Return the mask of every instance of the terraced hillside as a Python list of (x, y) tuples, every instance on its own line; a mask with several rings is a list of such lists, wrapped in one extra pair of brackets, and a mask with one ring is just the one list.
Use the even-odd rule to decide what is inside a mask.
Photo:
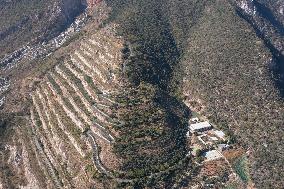
[[(147, 183), (156, 183), (162, 178), (180, 169), (188, 160), (185, 154), (185, 136), (186, 128), (182, 117), (188, 116), (187, 108), (165, 92), (152, 84), (143, 82), (138, 85), (128, 73), (135, 70), (136, 63), (128, 60), (128, 50), (131, 46), (123, 42), (122, 38), (115, 35), (116, 26), (112, 24), (106, 26), (98, 32), (82, 40), (74, 52), (70, 52), (68, 56), (60, 62), (45, 75), (41, 82), (36, 84), (35, 89), (31, 94), (32, 106), (30, 111), (31, 131), (35, 145), (34, 152), (38, 158), (38, 164), (42, 165), (43, 171), (56, 188), (69, 185), (78, 187), (72, 178), (81, 179), (95, 178), (94, 182), (97, 187), (101, 183), (97, 178), (104, 178), (103, 182), (114, 183), (118, 186), (142, 184), (140, 187)], [(67, 172), (62, 165), (67, 165)], [(150, 177), (151, 182), (147, 181)], [(86, 177), (85, 173), (90, 175)], [(111, 181), (107, 181), (108, 177)]]
[[(31, 127), (32, 136), (35, 144), (34, 151), (42, 168), (45, 175), (53, 181), (54, 187), (71, 186), (78, 180), (85, 180), (92, 176), (98, 177), (103, 174), (111, 177), (112, 173), (110, 170), (118, 169), (119, 161), (112, 152), (112, 145), (115, 141), (117, 134), (112, 127), (120, 123), (111, 117), (112, 113), (111, 107), (115, 104), (112, 96), (119, 87), (118, 74), (121, 68), (121, 56), (122, 40), (113, 35), (114, 26), (109, 26), (81, 42), (79, 47), (64, 60), (47, 73), (43, 80), (37, 85), (36, 89), (31, 95), (33, 105), (30, 111)], [(67, 171), (65, 166), (69, 167)]]
[[(85, 28), (91, 31), (85, 32), (65, 49), (58, 49), (50, 58), (42, 59), (38, 64), (35, 60), (28, 65), (23, 65), (24, 70), (31, 69), (30, 73), (23, 83), (29, 93), (29, 97), (25, 99), (22, 111), (11, 116), (11, 120), (20, 119), (14, 123), (9, 120), (8, 124), (15, 132), (14, 136), (20, 137), (20, 143), (9, 143), (9, 146), (5, 146), (4, 156), (8, 158), (13, 157), (13, 149), (17, 157), (23, 157), (22, 161), (26, 162), (24, 168), (18, 166), (18, 161), (8, 162), (2, 177), (0, 183), (5, 183), (5, 186), (32, 186), (40, 188), (112, 188), (130, 186), (142, 187), (146, 183), (152, 186), (173, 173), (178, 172), (187, 161), (185, 146), (186, 118), (182, 120), (183, 115), (188, 116), (188, 110), (167, 93), (167, 79), (166, 73), (170, 73), (169, 65), (171, 61), (170, 53), (172, 49), (167, 53), (167, 49), (153, 48), (153, 52), (148, 51), (149, 57), (159, 50), (165, 56), (157, 56), (155, 62), (163, 63), (164, 59), (166, 68), (160, 69), (158, 64), (153, 64), (155, 57), (138, 60), (145, 49), (136, 56), (135, 43), (127, 38), (118, 36), (118, 29), (122, 26), (116, 26), (114, 21), (108, 20), (100, 26), (107, 11), (104, 3), (95, 14), (102, 14), (92, 20)], [(156, 33), (162, 45), (173, 45), (171, 40), (164, 36)], [(138, 79), (142, 65), (151, 71), (144, 76)], [(22, 180), (14, 184), (19, 172), (23, 172), (23, 179), (30, 175), (31, 179)], [(14, 173), (14, 177), (7, 177), (9, 171)], [(162, 186), (167, 182), (173, 182), (171, 179), (158, 186)], [(148, 162), (156, 164), (153, 168)], [(159, 75), (159, 71), (163, 71), (164, 75)], [(154, 30), (160, 29), (152, 25)], [(147, 47), (155, 44), (150, 42)], [(169, 108), (165, 103), (172, 104)], [(145, 150), (139, 152), (140, 147)], [(140, 36), (134, 33), (135, 38)], [(177, 105), (182, 109), (179, 112)], [(5, 127), (6, 123), (0, 125)], [(5, 135), (7, 141), (9, 136)], [(146, 37), (143, 41), (148, 41)], [(27, 114), (25, 109), (29, 109)]]

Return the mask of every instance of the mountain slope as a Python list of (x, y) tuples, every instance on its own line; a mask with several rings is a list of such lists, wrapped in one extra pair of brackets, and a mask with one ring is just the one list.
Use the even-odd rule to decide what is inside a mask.
[[(274, 2), (242, 0), (231, 1), (223, 0), (155, 0), (133, 0), (81, 1), (77, 0), (59, 1), (22, 1), (0, 1), (3, 16), (8, 16), (8, 21), (1, 19), (0, 37), (2, 53), (15, 52), (4, 63), (15, 63), (7, 69), (2, 64), (0, 83), (0, 188), (183, 188), (211, 186), (215, 188), (221, 188), (232, 182), (239, 183), (238, 188), (254, 187), (259, 188), (282, 188), (283, 182), (284, 157), (281, 151), (284, 145), (283, 140), (284, 111), (282, 70), (283, 60), (283, 45), (281, 1)], [(196, 114), (228, 133), (230, 143), (234, 137), (237, 141), (232, 146), (243, 153), (240, 162), (248, 168), (244, 182), (234, 172), (234, 166), (226, 159), (214, 163), (206, 161), (200, 164), (203, 158), (194, 156), (194, 143), (198, 136), (187, 132), (191, 114)], [(27, 45), (27, 54), (18, 60), (17, 48)], [(222, 167), (217, 177), (210, 177), (215, 167)], [(83, 14), (74, 19), (82, 10)]]
[(184, 62), (187, 69), (186, 74), (186, 81), (184, 90), (195, 97), (201, 99), (206, 107), (205, 111), (213, 121), (222, 125), (226, 128), (234, 131), (237, 136), (239, 141), (253, 152), (250, 170), (253, 180), (258, 188), (281, 188), (283, 185), (282, 173), (283, 167), (283, 156), (280, 152), (283, 147), (283, 118), (284, 112), (283, 100), (273, 82), (271, 75), (272, 56), (265, 45), (246, 21), (238, 16), (233, 6), (224, 1), (216, 1), (204, 8), (204, 14), (196, 25), (191, 29), (191, 33), (188, 42), (188, 49), (186, 58)]
[(41, 41), (47, 41), (57, 35), (65, 29), (69, 24), (73, 22), (75, 16), (79, 14), (84, 10), (84, 6), (80, 0), (70, 0), (66, 1), (52, 0), (45, 1), (41, 0), (39, 1), (19, 0), (21, 1), (14, 0), (10, 1), (0, 0), (0, 42), (1, 40), (0, 51), (1, 51), (0, 58), (2, 58), (5, 54), (10, 53), (20, 48), (28, 43), (33, 43)]

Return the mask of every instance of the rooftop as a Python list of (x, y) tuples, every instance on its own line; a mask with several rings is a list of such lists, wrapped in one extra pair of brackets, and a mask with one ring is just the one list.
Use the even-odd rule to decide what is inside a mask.
[(226, 134), (222, 131), (218, 130), (214, 130), (215, 135), (222, 139), (224, 139), (225, 135)]
[(218, 159), (223, 157), (222, 154), (221, 154), (216, 150), (210, 150), (212, 151), (205, 152), (205, 154), (204, 155), (207, 160), (208, 161)]
[(212, 127), (208, 121), (204, 121), (206, 122), (202, 122), (193, 124), (190, 125), (190, 129), (193, 131), (199, 130), (202, 129), (211, 128)]

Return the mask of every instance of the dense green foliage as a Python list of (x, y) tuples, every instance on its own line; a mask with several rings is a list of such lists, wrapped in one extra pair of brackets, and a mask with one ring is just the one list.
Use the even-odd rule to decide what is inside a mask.
[[(155, 73), (155, 65), (159, 68), (159, 73), (166, 66), (171, 69), (164, 74), (172, 79), (165, 80), (165, 83), (174, 82), (174, 89), (181, 88), (181, 79), (185, 73), (184, 90), (193, 96), (201, 99), (206, 107), (206, 113), (213, 122), (224, 127), (224, 129), (233, 131), (236, 136), (237, 141), (252, 149), (254, 156), (249, 159), (251, 179), (261, 188), (280, 188), (283, 184), (283, 172), (284, 158), (281, 154), (283, 147), (283, 124), (284, 109), (283, 102), (274, 83), (269, 63), (271, 59), (271, 53), (264, 42), (257, 35), (247, 22), (237, 14), (236, 9), (229, 1), (199, 1), (191, 0), (177, 1), (173, 0), (152, 2), (146, 1), (125, 1), (108, 0), (113, 7), (113, 19), (117, 19), (120, 24), (126, 28), (120, 32), (130, 40), (130, 48), (126, 50), (130, 69), (129, 76), (139, 83), (140, 78), (153, 84), (157, 84), (147, 77), (147, 72), (152, 77)], [(159, 61), (153, 61), (147, 52), (151, 51), (157, 53), (156, 49), (172, 46), (158, 41), (154, 39), (172, 38), (175, 42), (171, 42), (177, 50), (168, 51), (171, 55), (176, 54), (176, 61), (169, 61), (165, 64), (159, 64)], [(132, 50), (141, 49), (131, 57)], [(171, 35), (159, 35), (163, 32)], [(182, 60), (184, 67), (178, 61)], [(162, 78), (163, 75), (155, 74)], [(172, 86), (167, 83), (167, 87)], [(139, 57), (138, 61), (135, 57)]]
[[(123, 36), (126, 41), (123, 51), (125, 64), (124, 74), (125, 82), (125, 90), (117, 96), (117, 100), (121, 105), (117, 107), (118, 113), (118, 119), (124, 123), (115, 129), (120, 133), (120, 137), (116, 142), (115, 151), (124, 161), (121, 170), (125, 172), (127, 177), (141, 179), (155, 173), (164, 178), (170, 175), (170, 169), (176, 169), (181, 160), (185, 159), (186, 151), (185, 147), (186, 141), (185, 135), (187, 130), (187, 122), (189, 115), (189, 111), (183, 103), (177, 100), (177, 95), (179, 90), (178, 85), (173, 85), (170, 83), (177, 83), (180, 78), (175, 76), (175, 72), (178, 65), (180, 54), (170, 26), (169, 21), (164, 11), (164, 5), (162, 1), (112, 1), (113, 11), (110, 20), (119, 23), (120, 27), (118, 33)], [(163, 181), (161, 177), (158, 181)]]
[[(165, 94), (159, 92), (159, 89), (155, 88), (151, 84), (141, 83), (138, 87), (130, 89), (125, 92), (118, 97), (118, 102), (122, 104), (118, 108), (119, 113), (118, 117), (125, 123), (115, 128), (120, 132), (121, 137), (117, 141), (115, 148), (116, 152), (125, 160), (122, 170), (128, 172), (129, 177), (143, 177), (155, 172), (164, 171), (178, 163), (182, 159), (185, 157), (185, 143), (186, 123), (180, 117), (187, 117), (188, 113), (184, 107), (170, 97)], [(168, 102), (168, 106), (164, 105)]]
[(119, 33), (126, 38), (128, 42), (127, 67), (126, 73), (131, 82), (137, 84), (141, 81), (152, 83), (153, 85), (157, 85), (164, 90), (168, 90), (169, 83), (172, 78), (173, 71), (179, 59), (179, 52), (172, 34), (168, 20), (163, 14), (161, 6), (162, 4), (158, 1), (153, 2), (147, 1), (134, 3), (131, 5), (115, 19), (116, 22), (120, 23), (121, 27)]
[[(1, 43), (0, 48), (1, 53), (0, 56), (13, 51), (18, 48), (22, 46), (26, 43), (31, 39), (40, 35), (41, 29), (47, 25), (48, 18), (43, 15), (47, 11), (46, 7), (55, 1), (51, 0), (47, 1), (43, 0), (38, 1), (36, 0), (22, 0), (18, 1), (14, 1), (8, 2), (4, 1), (0, 1), (0, 39)], [(34, 30), (39, 30), (36, 33), (30, 32)], [(13, 43), (9, 42), (13, 41)]]
[[(22, 19), (36, 13), (39, 14), (43, 11), (43, 7), (45, 7), (49, 5), (52, 1), (36, 0), (26, 0), (14, 1), (14, 0), (10, 2), (9, 1), (1, 0), (0, 2), (0, 6), (1, 12), (0, 10), (1, 18), (1, 22), (0, 29), (2, 30), (8, 27), (17, 23)], [(2, 18), (5, 17), (5, 19)]]
[(236, 172), (242, 180), (243, 182), (247, 183), (249, 180), (250, 179), (248, 174), (247, 159), (246, 157), (241, 157), (235, 161), (233, 167), (234, 168)]

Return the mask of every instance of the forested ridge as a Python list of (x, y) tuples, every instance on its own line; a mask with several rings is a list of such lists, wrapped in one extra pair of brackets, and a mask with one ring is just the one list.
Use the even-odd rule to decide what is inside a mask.
[[(274, 71), (270, 68), (273, 64), (271, 51), (249, 22), (238, 14), (239, 7), (229, 1), (198, 1), (134, 2), (123, 1), (120, 3), (110, 0), (114, 13), (113, 18), (125, 19), (120, 25), (131, 29), (122, 32), (125, 36), (129, 35), (130, 46), (134, 46), (135, 50), (149, 46), (150, 52), (159, 44), (163, 44), (163, 48), (168, 47), (155, 39), (162, 39), (149, 26), (155, 25), (155, 29), (165, 25), (172, 37), (166, 37), (175, 43), (176, 50), (171, 50), (170, 55), (176, 54), (176, 61), (170, 61), (169, 67), (171, 71), (165, 74), (172, 77), (175, 89), (174, 93), (178, 99), (180, 94), (178, 90), (183, 86), (183, 90), (196, 98), (201, 99), (206, 107), (206, 113), (213, 122), (219, 124), (226, 130), (232, 131), (236, 136), (238, 142), (253, 153), (250, 163), (250, 173), (256, 186), (262, 188), (280, 188), (283, 184), (282, 174), (283, 156), (280, 152), (283, 147), (283, 100), (280, 95), (281, 85), (277, 87), (274, 81)], [(143, 59), (148, 53), (137, 53), (139, 58), (139, 67), (133, 60), (130, 76), (139, 83), (140, 78), (146, 78), (148, 73), (155, 73), (155, 63), (159, 69), (167, 67), (154, 61), (147, 63), (147, 58)], [(152, 35), (148, 38), (143, 38), (148, 32)], [(157, 20), (162, 20), (163, 25), (158, 25)], [(147, 67), (151, 67), (149, 72), (145, 71)], [(137, 36), (141, 36), (142, 40), (138, 41)], [(183, 85), (180, 78), (185, 78)], [(166, 73), (160, 70), (156, 73)], [(139, 27), (134, 28), (136, 22)], [(165, 30), (156, 29), (160, 32)], [(144, 15), (139, 17), (133, 15)], [(140, 23), (148, 23), (144, 25)]]
[[(124, 90), (117, 97), (117, 101), (121, 103), (117, 108), (118, 113), (117, 117), (124, 123), (115, 129), (121, 134), (115, 145), (115, 151), (124, 161), (122, 168), (128, 178), (139, 178), (136, 187), (162, 187), (169, 186), (175, 182), (175, 180), (161, 181), (174, 171), (180, 169), (183, 162), (186, 162), (186, 140), (185, 135), (187, 131), (187, 121), (191, 111), (180, 101), (176, 95), (179, 90), (177, 86), (171, 85), (172, 81), (179, 79), (174, 76), (175, 68), (179, 61), (179, 51), (176, 42), (172, 33), (169, 21), (165, 16), (160, 1), (138, 1), (133, 3), (113, 2), (113, 5), (121, 6), (125, 5), (125, 7), (114, 7), (113, 13), (110, 17), (110, 21), (116, 21), (119, 25), (118, 32), (126, 41), (124, 49), (124, 72), (122, 73), (125, 80)], [(151, 175), (152, 179), (144, 179)]]

